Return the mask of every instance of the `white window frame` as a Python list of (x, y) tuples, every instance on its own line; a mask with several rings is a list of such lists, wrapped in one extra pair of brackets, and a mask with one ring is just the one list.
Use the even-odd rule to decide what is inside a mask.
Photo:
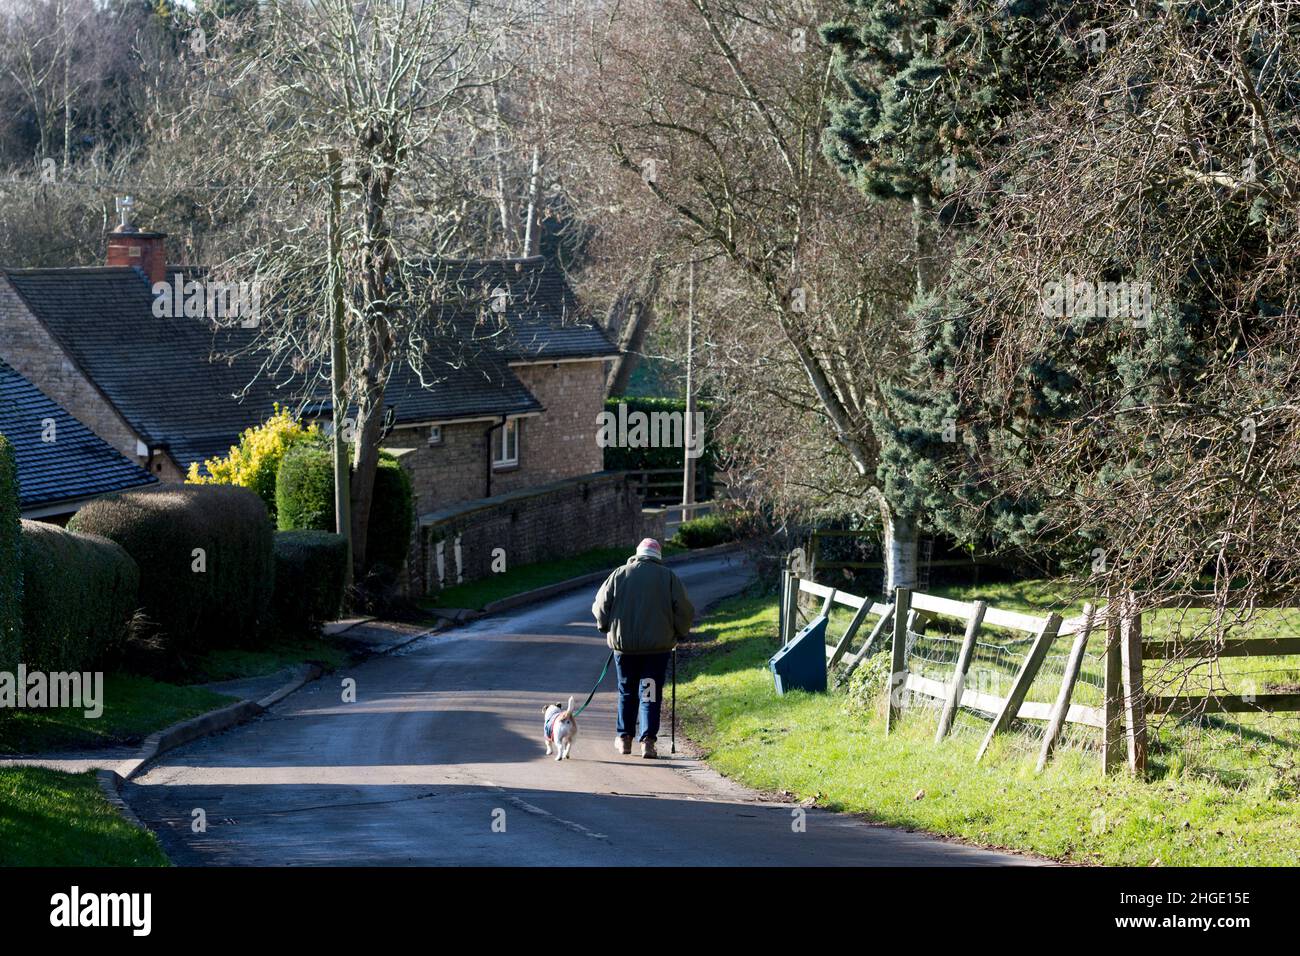
[(442, 424), (434, 424), (429, 426), (428, 446), (437, 446), (443, 443)]
[(522, 418), (510, 418), (498, 429), (499, 437), (494, 439), (493, 450), (493, 467), (499, 469), (518, 466), (519, 462), (519, 449), (520, 429)]

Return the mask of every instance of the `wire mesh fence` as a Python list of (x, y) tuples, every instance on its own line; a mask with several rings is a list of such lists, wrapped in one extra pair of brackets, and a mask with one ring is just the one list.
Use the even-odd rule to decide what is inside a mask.
[[(1300, 653), (1265, 653), (1269, 648), (1300, 646), (1300, 608), (1255, 608), (1226, 619), (1196, 607), (1149, 609), (1140, 614), (1136, 635), (1138, 713), (1146, 715), (1145, 744), (1150, 772), (1204, 778), (1229, 788), (1262, 787), (1278, 798), (1300, 797)], [(1081, 641), (1077, 671), (1069, 685), (1059, 735), (1052, 738), (1053, 747), (1094, 755), (1106, 752), (1105, 718), (1122, 712), (1113, 673), (1107, 701), (1108, 657), (1118, 658), (1119, 627), (1104, 608), (1091, 629), (1082, 627), (1079, 616), (1066, 621), (1059, 636), (1049, 639), (1030, 681), (998, 737), (1000, 753), (1013, 756), (1045, 755), (1044, 738), (1071, 667), (1072, 644)], [(976, 629), (961, 697), (946, 734), (967, 739), (989, 737), (1000, 705), (1006, 707), (1038, 637), (1022, 628), (1035, 618), (1013, 613), (1002, 617), (1021, 617), (1021, 629), (986, 622)], [(937, 728), (959, 665), (967, 624), (959, 614), (909, 613), (899, 705), (909, 720)], [(818, 593), (797, 592), (793, 629), (803, 627), (823, 612), (828, 614), (828, 658), (857, 611), (832, 599), (831, 589), (822, 587)], [(837, 661), (848, 662), (861, 650), (870, 627), (863, 626)], [(870, 650), (872, 656), (889, 651), (893, 626)], [(948, 601), (953, 608), (972, 606)]]
[(1161, 770), (1208, 778), (1231, 788), (1265, 786), (1277, 797), (1300, 797), (1300, 770), (1296, 760), (1300, 739), (1300, 710), (1277, 710), (1278, 698), (1295, 697), (1281, 704), (1300, 707), (1300, 656), (1278, 654), (1234, 654), (1227, 646), (1245, 641), (1264, 643), (1300, 637), (1300, 607), (1247, 608), (1225, 618), (1202, 608), (1175, 607), (1149, 611), (1143, 616), (1144, 637), (1152, 644), (1169, 647), (1169, 658), (1145, 660), (1144, 678), (1147, 694), (1155, 701), (1178, 700), (1178, 706), (1165, 712), (1159, 702), (1149, 720), (1152, 760)]
[[(1035, 637), (1003, 628), (982, 627), (973, 645), (970, 663), (964, 679), (964, 689), (992, 704), (1008, 699)], [(925, 677), (949, 688), (954, 678), (964, 637), (961, 623), (953, 619), (931, 619), (926, 622), (922, 632), (908, 629), (906, 659), (907, 673)], [(1057, 699), (1066, 672), (1070, 641), (1059, 637), (1045, 656), (1025, 695), (1026, 702), (1050, 705)], [(1023, 719), (1016, 717), (1002, 739), (1003, 750), (1026, 757), (1039, 755), (1048, 725), (1047, 719)], [(1085, 654), (1072, 700), (1090, 706), (1101, 707), (1104, 646), (1103, 638), (1093, 653)], [(987, 735), (995, 715), (989, 711), (969, 706), (958, 706), (947, 736), (980, 740)], [(1067, 721), (1056, 744), (1058, 748), (1080, 749), (1099, 754), (1102, 742), (1100, 729)], [(904, 704), (914, 719), (938, 721), (946, 700), (926, 693), (910, 692)]]

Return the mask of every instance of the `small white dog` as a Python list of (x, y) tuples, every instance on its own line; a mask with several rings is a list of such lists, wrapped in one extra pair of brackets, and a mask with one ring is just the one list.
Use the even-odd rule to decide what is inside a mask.
[(544, 735), (547, 755), (552, 754), (552, 743), (554, 743), (558, 761), (568, 757), (578, 729), (576, 719), (573, 715), (574, 698), (569, 696), (566, 708), (557, 703), (547, 705), (544, 718)]

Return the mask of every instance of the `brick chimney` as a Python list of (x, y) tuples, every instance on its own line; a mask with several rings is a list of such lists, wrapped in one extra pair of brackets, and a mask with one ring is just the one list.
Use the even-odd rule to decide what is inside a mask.
[(166, 280), (166, 261), (164, 245), (165, 233), (139, 231), (131, 222), (130, 214), (135, 204), (131, 196), (117, 198), (116, 204), (120, 217), (119, 225), (108, 235), (107, 266), (133, 266), (141, 269), (151, 285)]

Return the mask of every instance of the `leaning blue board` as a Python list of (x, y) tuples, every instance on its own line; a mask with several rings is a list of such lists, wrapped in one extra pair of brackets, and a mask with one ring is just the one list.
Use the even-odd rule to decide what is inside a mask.
[(821, 692), (827, 691), (826, 653), (825, 640), (827, 617), (821, 614), (804, 628), (769, 660), (769, 666), (773, 673), (777, 694), (783, 695), (790, 690)]

